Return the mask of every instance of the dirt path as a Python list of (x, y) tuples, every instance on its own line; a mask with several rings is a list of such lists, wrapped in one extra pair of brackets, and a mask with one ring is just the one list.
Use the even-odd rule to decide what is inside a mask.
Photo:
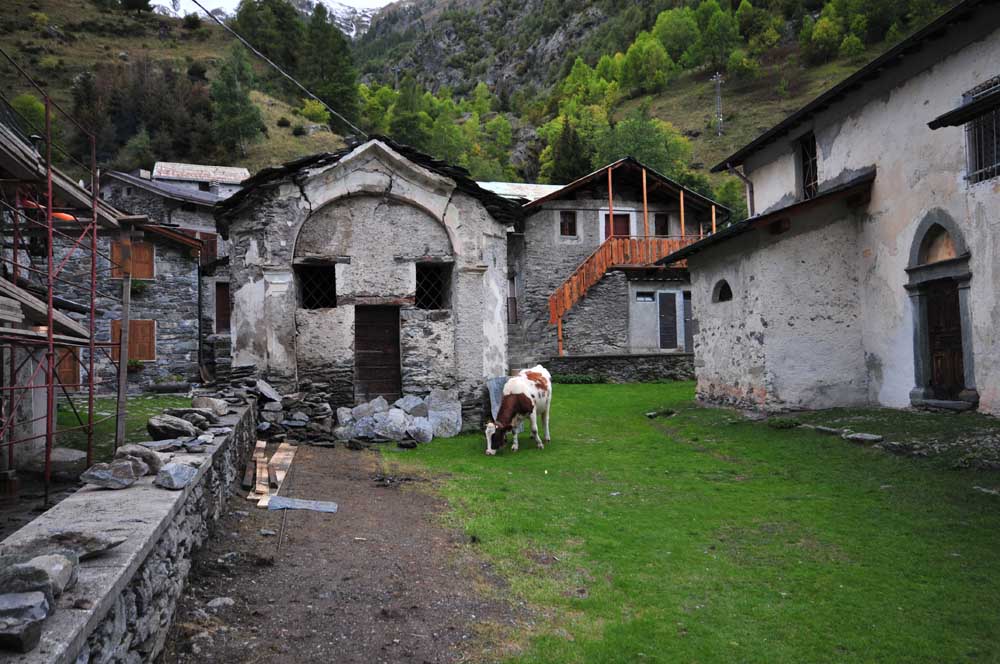
[[(340, 510), (335, 514), (295, 511), (266, 511), (235, 495), (212, 540), (197, 554), (161, 662), (339, 662), (402, 662), (433, 663), (501, 659), (503, 634), (512, 634), (522, 619), (501, 597), (501, 588), (484, 563), (474, 560), (460, 536), (435, 523), (443, 502), (416, 484), (377, 481), (377, 453), (300, 446), (282, 494), (300, 498), (338, 502)], [(231, 598), (234, 604), (213, 608), (208, 604), (216, 598)], [(262, 535), (263, 528), (280, 535)]]

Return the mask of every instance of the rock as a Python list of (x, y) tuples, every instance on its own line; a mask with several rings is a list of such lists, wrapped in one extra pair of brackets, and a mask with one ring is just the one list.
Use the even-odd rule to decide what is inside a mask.
[(842, 437), (846, 440), (863, 444), (869, 444), (882, 442), (884, 438), (880, 435), (865, 433), (852, 433), (848, 434), (844, 434)]
[(225, 607), (230, 607), (235, 605), (235, 600), (230, 597), (218, 597), (211, 600), (207, 603), (207, 607), (213, 609)]
[(307, 422), (299, 420), (289, 419), (287, 420), (283, 420), (280, 424), (285, 427), (292, 428), (303, 428), (307, 426)]
[(260, 395), (264, 401), (277, 402), (281, 403), (281, 395), (271, 386), (265, 380), (257, 379), (254, 384), (254, 388)]
[(266, 537), (275, 536), (277, 535), (277, 532), (271, 529), (265, 529), (263, 528), (259, 530), (259, 534)]
[(23, 564), (6, 565), (0, 571), (0, 592), (7, 593), (30, 593), (37, 592), (41, 594), (49, 601), (50, 605), (54, 605), (54, 598), (55, 594), (52, 580), (45, 570)]
[(163, 464), (161, 457), (154, 451), (142, 445), (128, 444), (119, 448), (115, 453), (115, 458), (120, 458), (129, 456), (140, 459), (148, 467), (147, 474), (155, 475), (159, 471)]
[(354, 423), (352, 438), (366, 438), (370, 439), (376, 437), (375, 426), (375, 419), (371, 416), (367, 416), (359, 419)]
[(269, 402), (264, 404), (262, 411), (267, 412), (276, 412), (280, 413), (283, 409), (283, 408), (280, 402)]
[(191, 423), (200, 430), (204, 430), (208, 428), (210, 421), (199, 413), (189, 413), (182, 416), (181, 418)]
[(411, 418), (402, 410), (397, 408), (393, 408), (385, 412), (379, 413), (374, 416), (374, 431), (380, 437), (396, 441), (402, 440), (406, 437)]
[(147, 431), (154, 440), (164, 440), (184, 437), (189, 438), (196, 437), (200, 433), (197, 427), (187, 420), (177, 417), (165, 414), (151, 417), (147, 424)]
[(229, 411), (229, 405), (225, 400), (206, 396), (196, 396), (192, 402), (192, 407), (198, 409), (210, 409), (217, 417), (225, 416)]
[[(163, 413), (186, 419), (188, 415), (196, 415), (211, 423), (217, 423), (219, 420), (219, 416), (215, 414), (213, 410), (209, 409), (195, 408), (166, 408)], [(195, 421), (189, 420), (197, 425), (198, 418), (195, 418)]]
[(841, 429), (817, 425), (814, 430), (821, 433), (840, 436), (845, 432)]
[(81, 561), (101, 555), (125, 542), (127, 538), (110, 536), (103, 533), (97, 533), (71, 529), (53, 530), (23, 542), (1, 545), (0, 551), (3, 555), (16, 554), (29, 554), (33, 556), (42, 555), (67, 549), (76, 553)]
[(456, 436), (461, 432), (462, 426), (461, 403), (453, 391), (436, 389), (431, 391), (425, 402), (428, 409), (428, 417), (433, 428), (433, 434), (435, 438), (444, 438)]
[(203, 442), (195, 440), (184, 444), (184, 449), (187, 453), (192, 454), (201, 454), (205, 452), (205, 446)]
[(262, 411), (260, 415), (263, 420), (270, 423), (277, 423), (284, 419), (284, 412), (281, 410), (277, 411)]
[(430, 443), (434, 435), (433, 427), (429, 419), (425, 417), (413, 417), (407, 429), (407, 433), (415, 442), (422, 443)]
[(180, 449), (183, 443), (187, 438), (182, 439), (169, 439), (157, 441), (146, 441), (136, 444), (155, 452), (171, 452)]
[(264, 421), (259, 423), (255, 429), (260, 433), (266, 433), (270, 431), (273, 427), (272, 422)]
[(137, 479), (151, 473), (148, 465), (143, 462), (140, 458), (130, 455), (126, 455), (119, 457), (116, 454), (116, 459), (111, 463), (113, 464), (121, 461), (130, 463)]
[(355, 419), (352, 413), (352, 409), (344, 407), (339, 407), (336, 412), (336, 416), (338, 424), (345, 426), (352, 424)]
[(372, 415), (379, 413), (389, 411), (389, 405), (385, 398), (380, 395), (373, 400), (369, 402), (369, 403), (372, 408)]
[(374, 406), (370, 403), (356, 405), (351, 411), (352, 418), (355, 422), (361, 420), (367, 417), (371, 417), (374, 413)]
[(210, 427), (207, 432), (212, 434), (216, 436), (223, 436), (233, 432), (232, 427), (227, 427), (223, 426), (221, 427)]
[(8, 593), (0, 595), (0, 648), (25, 653), (37, 647), (40, 640), (42, 621), (49, 615), (52, 605), (42, 592), (27, 592), (25, 593)]
[(23, 565), (41, 570), (47, 575), (51, 583), (53, 595), (58, 596), (76, 583), (79, 560), (77, 555), (71, 551), (65, 550), (60, 554), (55, 553), (34, 557)]
[[(50, 464), (50, 469), (53, 476), (59, 479), (75, 480), (87, 469), (87, 455), (84, 451), (61, 447), (55, 447), (51, 449)], [(44, 474), (45, 461), (44, 452), (26, 458), (19, 463), (19, 468), (26, 471)]]
[(109, 463), (97, 463), (82, 474), (80, 478), (83, 482), (107, 489), (124, 489), (134, 484), (141, 475), (137, 473), (137, 467), (129, 460), (120, 459)]
[(348, 441), (353, 435), (354, 427), (350, 425), (343, 426), (334, 427), (332, 434), (335, 441)]
[(186, 486), (194, 479), (197, 474), (197, 469), (187, 464), (175, 463), (168, 463), (161, 468), (154, 481), (154, 484), (163, 488), (171, 490), (178, 490), (182, 489)]
[(402, 410), (408, 414), (412, 414), (413, 409), (424, 404), (424, 400), (419, 397), (412, 395), (406, 395), (396, 401), (393, 405)]
[(326, 402), (314, 405), (311, 411), (311, 416), (315, 418), (325, 418), (333, 415), (333, 408)]
[(357, 438), (353, 438), (346, 442), (345, 446), (351, 450), (358, 451), (368, 449), (369, 445), (367, 441)]
[(282, 396), (281, 400), (281, 404), (284, 409), (290, 410), (298, 406), (302, 403), (302, 394), (297, 392), (292, 394)]
[(409, 439), (406, 439), (398, 441), (397, 446), (404, 449), (411, 449), (416, 448), (418, 444), (416, 440)]
[(210, 433), (204, 433), (199, 436), (196, 440), (197, 443), (204, 444), (213, 444), (215, 437), (215, 435)]
[(294, 420), (305, 422), (309, 422), (310, 418), (307, 414), (301, 411), (295, 411), (289, 419)]

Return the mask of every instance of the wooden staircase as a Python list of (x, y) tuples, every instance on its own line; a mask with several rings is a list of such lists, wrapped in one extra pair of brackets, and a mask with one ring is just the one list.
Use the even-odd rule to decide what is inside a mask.
[[(610, 269), (620, 267), (646, 267), (676, 251), (699, 240), (699, 235), (686, 236), (611, 236), (602, 244), (585, 260), (577, 268), (554, 292), (549, 298), (550, 324), (558, 325), (560, 353), (562, 355), (562, 318), (590, 289), (597, 284)], [(679, 261), (673, 265), (680, 267), (685, 266), (685, 261)]]

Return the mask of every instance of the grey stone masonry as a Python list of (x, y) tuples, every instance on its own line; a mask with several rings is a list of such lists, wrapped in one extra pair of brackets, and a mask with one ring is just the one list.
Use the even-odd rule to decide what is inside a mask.
[[(170, 491), (153, 486), (153, 476), (144, 477), (131, 487), (118, 492), (83, 488), (4, 541), (10, 546), (54, 530), (69, 529), (108, 533), (127, 538), (125, 542), (102, 557), (81, 562), (78, 583), (59, 598), (57, 611), (44, 622), (40, 646), (28, 654), (4, 656), (3, 661), (19, 664), (67, 664), (75, 662), (152, 662), (159, 656), (181, 592), (190, 569), (192, 552), (202, 544), (222, 512), (230, 490), (240, 475), (255, 441), (255, 410), (252, 404), (222, 418), (221, 424), (234, 429), (230, 434), (217, 436), (202, 455), (175, 454), (172, 462), (198, 464), (195, 479), (180, 491)], [(88, 600), (90, 608), (74, 608), (79, 600)]]
[(651, 382), (673, 380), (693, 380), (695, 376), (693, 353), (657, 353), (653, 354), (608, 355), (586, 355), (554, 357), (543, 363), (553, 376), (564, 375), (583, 375), (602, 378), (614, 383)]

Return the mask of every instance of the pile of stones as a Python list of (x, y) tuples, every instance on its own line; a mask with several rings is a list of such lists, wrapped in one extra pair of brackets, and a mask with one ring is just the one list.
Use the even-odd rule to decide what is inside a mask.
[[(44, 620), (56, 610), (55, 599), (76, 583), (80, 561), (99, 556), (124, 542), (124, 538), (70, 530), (59, 530), (13, 545), (0, 545), (0, 649), (28, 652), (38, 645)], [(74, 608), (83, 609), (92, 607), (74, 605)]]
[(333, 432), (335, 439), (339, 441), (398, 441), (402, 447), (414, 447), (419, 443), (428, 443), (434, 438), (448, 438), (459, 434), (462, 429), (462, 411), (461, 404), (454, 392), (445, 390), (432, 390), (430, 394), (423, 398), (412, 395), (407, 395), (397, 400), (390, 406), (384, 398), (380, 397), (352, 408), (337, 408), (337, 425)]

